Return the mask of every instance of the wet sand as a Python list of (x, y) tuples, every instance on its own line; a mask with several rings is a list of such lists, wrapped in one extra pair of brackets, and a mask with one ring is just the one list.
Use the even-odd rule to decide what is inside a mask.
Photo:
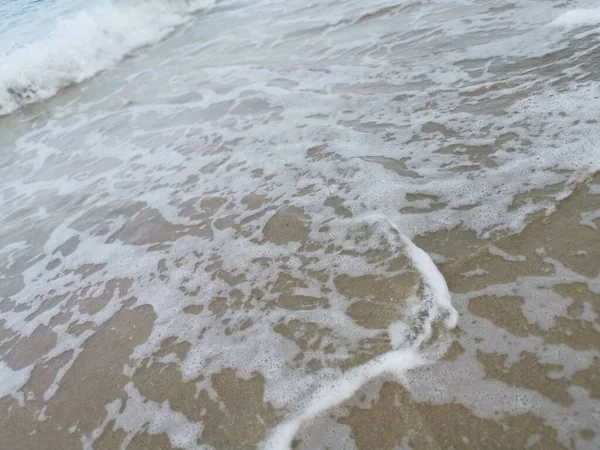
[[(599, 428), (598, 422), (600, 391), (600, 297), (597, 280), (600, 270), (599, 193), (590, 194), (590, 186), (600, 185), (600, 174), (596, 174), (558, 204), (554, 213), (533, 218), (522, 232), (480, 241), (469, 239), (471, 235), (459, 230), (420, 237), (416, 241), (425, 248), (437, 249), (449, 260), (439, 266), (447, 280), (461, 317), (459, 327), (451, 335), (452, 343), (441, 361), (426, 368), (413, 370), (407, 376), (407, 387), (394, 381), (379, 380), (364, 390), (378, 391), (378, 396), (365, 402), (359, 394), (336, 412), (338, 422), (348, 425), (357, 447), (389, 449), (407, 446), (414, 449), (479, 448), (491, 449), (528, 448), (550, 449), (567, 448), (597, 448)], [(530, 405), (525, 399), (522, 411), (505, 410), (499, 390), (511, 395), (530, 395), (536, 399)], [(308, 438), (316, 430), (306, 430), (307, 448), (315, 448), (317, 442)], [(580, 218), (591, 211), (595, 218), (583, 225)], [(528, 318), (542, 315), (548, 317), (542, 324)], [(566, 428), (570, 432), (560, 434), (553, 424)], [(503, 285), (495, 293), (491, 286)]]
[[(554, 213), (534, 216), (520, 233), (496, 236), (487, 240), (475, 239), (473, 234), (459, 229), (420, 236), (414, 241), (446, 260), (438, 265), (447, 280), (460, 315), (459, 327), (451, 332), (442, 331), (424, 347), (443, 342), (446, 353), (439, 362), (408, 372), (402, 382), (384, 377), (372, 380), (348, 401), (303, 426), (293, 447), (297, 448), (324, 448), (336, 427), (343, 427), (358, 449), (509, 448), (593, 448), (597, 444), (600, 371), (600, 297), (597, 278), (600, 270), (600, 189), (600, 174), (577, 186), (571, 195), (557, 204)], [(86, 308), (100, 308), (115, 295), (123, 299), (120, 310), (100, 327), (88, 322), (70, 326), (69, 334), (93, 331), (76, 358), (69, 352), (36, 363), (20, 398), (3, 397), (0, 401), (0, 430), (5, 448), (78, 448), (98, 430), (93, 448), (167, 449), (173, 447), (165, 433), (158, 433), (150, 418), (139, 417), (153, 430), (130, 437), (117, 427), (107, 411), (123, 409), (136, 400), (132, 386), (143, 396), (136, 401), (168, 404), (173, 415), (169, 420), (205, 424), (197, 429), (197, 442), (219, 448), (254, 449), (269, 429), (281, 420), (281, 414), (263, 398), (265, 379), (259, 372), (246, 379), (230, 368), (210, 377), (184, 381), (178, 363), (184, 360), (191, 344), (166, 338), (160, 351), (136, 365), (129, 375), (125, 375), (134, 347), (147, 339), (156, 317), (150, 305), (132, 307), (136, 299), (128, 297), (130, 280), (109, 280), (102, 295), (86, 298), (75, 286), (69, 302), (82, 302)], [(410, 272), (396, 279), (340, 280), (340, 288), (357, 297), (375, 292), (376, 298), (355, 303), (348, 313), (361, 326), (385, 329), (394, 313), (390, 313), (389, 293), (413, 284)], [(54, 329), (67, 321), (60, 313), (26, 339), (12, 338), (9, 330), (2, 328), (1, 360), (17, 371), (33, 362), (55, 345)], [(304, 352), (319, 346), (327, 330), (298, 319), (275, 328), (283, 338), (294, 340), (300, 351), (296, 359), (301, 362)], [(267, 223), (264, 236), (277, 242), (308, 237), (299, 218), (285, 209)], [(382, 334), (341, 365), (344, 370), (390, 349), (390, 342)], [(291, 302), (291, 309), (321, 307), (328, 299), (286, 300), (285, 292), (295, 283), (292, 276), (280, 275), (280, 303)], [(32, 315), (40, 314), (64, 300), (64, 296), (46, 299)], [(55, 394), (47, 401), (43, 400), (59, 373), (65, 373)], [(514, 403), (505, 398), (523, 396), (523, 407), (514, 412)], [(200, 313), (205, 305), (189, 306), (184, 313), (192, 315)], [(17, 306), (5, 299), (0, 305), (3, 311)], [(68, 256), (73, 241), (58, 249)], [(102, 268), (87, 266), (81, 272), (93, 272)], [(218, 300), (207, 306), (218, 313)], [(210, 383), (210, 389), (199, 389), (200, 383)], [(581, 223), (586, 214), (592, 213), (589, 221)], [(151, 234), (139, 238), (150, 241)]]
[[(359, 2), (296, 2), (225, 5), (197, 18), (165, 40), (84, 83), (66, 89), (45, 103), (30, 105), (0, 121), (0, 449), (257, 449), (339, 381), (350, 393), (300, 425), (292, 448), (367, 449), (595, 449), (600, 448), (600, 181), (598, 171), (598, 33), (589, 28), (557, 28), (553, 21), (583, 3), (519, 2), (497, 8), (487, 2), (422, 2), (367, 8)], [(426, 275), (408, 251), (404, 235), (429, 254), (445, 278), (460, 320), (456, 329), (446, 328), (453, 311), (436, 302)], [(411, 369), (376, 371), (356, 392), (343, 382), (373, 363), (416, 346), (428, 363)]]

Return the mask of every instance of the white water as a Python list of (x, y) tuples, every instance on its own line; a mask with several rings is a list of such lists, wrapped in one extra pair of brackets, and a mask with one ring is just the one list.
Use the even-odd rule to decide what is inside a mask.
[[(191, 350), (177, 365), (185, 381), (233, 367), (245, 379), (256, 371), (266, 377), (264, 399), (280, 412), (284, 424), (267, 434), (265, 445), (286, 446), (305, 422), (351, 396), (363, 383), (386, 372), (397, 375), (424, 362), (416, 349), (430, 334), (430, 324), (444, 319), (449, 328), (458, 320), (444, 279), (428, 254), (408, 239), (460, 226), (481, 237), (499, 230), (519, 230), (532, 212), (552, 209), (582, 178), (600, 167), (598, 148), (600, 107), (597, 68), (598, 41), (592, 35), (583, 40), (572, 31), (595, 26), (589, 2), (555, 8), (546, 2), (520, 1), (510, 5), (473, 1), (390, 2), (334, 1), (308, 3), (301, 1), (240, 3), (192, 16), (199, 4), (156, 2), (102, 4), (63, 20), (49, 38), (22, 46), (0, 62), (0, 101), (4, 114), (57, 93), (59, 89), (105, 71), (103, 75), (57, 95), (48, 104), (0, 119), (5, 153), (0, 153), (1, 204), (7, 215), (0, 234), (3, 294), (29, 309), (3, 312), (4, 326), (24, 338), (62, 312), (74, 313), (67, 323), (56, 327), (57, 345), (40, 362), (83, 346), (92, 330), (74, 337), (68, 327), (86, 321), (102, 327), (126, 301), (115, 292), (104, 308), (89, 314), (79, 309), (107, 290), (107, 280), (130, 278), (135, 305), (151, 305), (157, 317), (149, 339), (133, 351), (126, 373), (132, 373), (170, 337), (191, 343)], [(388, 329), (369, 329), (345, 314), (358, 298), (335, 283), (336, 277), (393, 276), (402, 271), (387, 266), (390, 260), (404, 255), (419, 274), (424, 296), (410, 296), (407, 309), (398, 297), (398, 318)], [(153, 432), (167, 431), (172, 443), (194, 448), (194, 435), (200, 429), (167, 404), (144, 403), (133, 378), (125, 410), (107, 404), (108, 416), (131, 437), (149, 423)], [(277, 244), (265, 240), (267, 225), (277, 211), (298, 218), (308, 229), (305, 240)], [(393, 350), (345, 373), (337, 365), (359, 351), (361, 343), (383, 335), (390, 337)], [(314, 308), (287, 309), (276, 305), (281, 296), (273, 287), (283, 273), (301, 281), (291, 291), (302, 299), (324, 299)], [(297, 363), (298, 343), (274, 331), (276, 326), (298, 323), (300, 335), (313, 325), (323, 342)], [(80, 306), (63, 301), (33, 318), (27, 318), (50, 298), (88, 287)], [(5, 366), (6, 393), (18, 396), (24, 377)], [(556, 183), (554, 194), (512, 203), (520, 195)], [(411, 320), (425, 312), (427, 319), (411, 337)], [(61, 386), (61, 371), (45, 399), (50, 402)], [(58, 248), (71, 239), (79, 242), (71, 254)], [(314, 374), (307, 369), (309, 358), (324, 363)], [(78, 270), (89, 264), (103, 267), (90, 274)], [(199, 315), (183, 313), (189, 306), (203, 306)], [(153, 42), (128, 60), (124, 56)], [(325, 352), (326, 343), (335, 346), (334, 354)], [(183, 23), (187, 28), (164, 38)], [(380, 13), (386, 7), (398, 8), (397, 12)], [(208, 381), (197, 389), (211, 389)]]
[(188, 22), (194, 13), (209, 8), (214, 4), (214, 0), (176, 0), (172, 1), (158, 0), (104, 2), (90, 8), (78, 11), (64, 18), (59, 18), (52, 32), (44, 39), (31, 42), (10, 51), (0, 59), (0, 115), (9, 114), (24, 105), (49, 98), (65, 87), (85, 80), (114, 65), (138, 48), (156, 43), (172, 32), (175, 28)]
[(407, 335), (396, 336), (394, 332), (399, 329), (410, 332), (410, 328), (401, 322), (394, 322), (389, 331), (391, 340), (395, 349), (373, 359), (367, 363), (350, 370), (332, 380), (321, 382), (319, 387), (301, 406), (292, 419), (277, 426), (262, 444), (262, 448), (275, 450), (292, 448), (292, 441), (302, 425), (328, 410), (351, 398), (365, 383), (387, 374), (399, 380), (406, 371), (430, 363), (419, 354), (419, 347), (431, 337), (432, 324), (438, 321), (445, 315), (445, 324), (448, 329), (454, 328), (458, 321), (458, 314), (451, 302), (451, 296), (444, 278), (430, 257), (384, 218), (375, 216), (367, 220), (376, 226), (389, 227), (392, 233), (397, 233), (407, 255), (422, 278), (425, 285), (423, 298), (417, 300), (418, 306), (414, 316), (419, 312), (428, 313), (424, 324), (420, 324), (420, 333), (407, 345)]
[(574, 9), (562, 14), (553, 21), (552, 25), (570, 30), (587, 26), (600, 27), (600, 8), (594, 8), (592, 9)]
[(370, 380), (385, 375), (389, 375), (397, 379), (401, 378), (402, 374), (408, 370), (427, 364), (414, 349), (405, 349), (390, 352), (375, 358), (364, 365), (353, 369), (347, 372), (341, 377), (332, 382), (326, 383), (312, 395), (300, 414), (295, 416), (292, 420), (279, 425), (275, 428), (261, 445), (264, 450), (278, 450), (291, 449), (293, 440), (301, 425), (353, 396), (358, 390), (362, 386)]

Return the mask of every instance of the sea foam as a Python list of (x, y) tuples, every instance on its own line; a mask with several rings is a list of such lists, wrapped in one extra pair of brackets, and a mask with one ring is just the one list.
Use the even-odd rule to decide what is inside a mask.
[(203, 0), (189, 1), (183, 0), (169, 1), (151, 0), (127, 3), (121, 2), (105, 3), (63, 19), (57, 25), (48, 38), (30, 43), (2, 57), (0, 64), (0, 115), (6, 115), (27, 104), (52, 97), (62, 88), (85, 80), (114, 65), (138, 48), (158, 42), (179, 26), (190, 20), (193, 14), (214, 4), (214, 0)]
[(324, 383), (313, 394), (302, 408), (302, 412), (276, 427), (262, 444), (263, 449), (277, 449), (292, 448), (292, 441), (303, 423), (308, 421), (350, 398), (368, 381), (383, 375), (400, 376), (408, 370), (427, 364), (429, 362), (419, 354), (418, 348), (423, 342), (431, 337), (432, 323), (438, 320), (441, 310), (446, 314), (445, 325), (449, 328), (454, 328), (458, 321), (458, 314), (451, 302), (451, 296), (445, 279), (427, 253), (417, 246), (388, 220), (378, 215), (373, 215), (367, 220), (380, 225), (389, 226), (404, 247), (405, 252), (420, 275), (426, 287), (423, 302), (429, 317), (423, 325), (419, 336), (408, 346), (396, 349), (379, 356), (364, 364), (346, 372), (339, 378)]
[(591, 9), (574, 9), (562, 14), (553, 21), (551, 25), (569, 30), (586, 26), (600, 26), (600, 8), (593, 8)]

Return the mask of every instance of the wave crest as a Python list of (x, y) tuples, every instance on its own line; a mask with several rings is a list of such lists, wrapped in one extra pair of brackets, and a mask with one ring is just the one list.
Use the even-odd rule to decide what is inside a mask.
[(594, 8), (592, 9), (574, 9), (562, 14), (553, 21), (551, 25), (569, 30), (581, 27), (590, 26), (596, 26), (600, 25), (600, 8)]
[(173, 0), (169, 1), (149, 0), (130, 3), (119, 2), (107, 3), (85, 11), (81, 11), (72, 17), (61, 20), (50, 36), (46, 39), (28, 44), (3, 57), (0, 63), (0, 115), (6, 115), (27, 104), (52, 97), (61, 89), (69, 85), (83, 81), (114, 65), (137, 48), (156, 43), (172, 32), (175, 28), (189, 20), (194, 12), (214, 6), (215, 0)]

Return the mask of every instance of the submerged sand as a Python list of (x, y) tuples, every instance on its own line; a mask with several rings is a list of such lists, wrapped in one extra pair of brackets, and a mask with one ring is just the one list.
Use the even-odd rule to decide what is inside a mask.
[[(554, 212), (532, 216), (523, 231), (480, 240), (466, 230), (457, 229), (415, 237), (417, 244), (444, 257), (439, 267), (446, 279), (461, 317), (458, 328), (447, 334), (448, 350), (440, 361), (406, 374), (402, 382), (384, 377), (372, 380), (350, 399), (303, 426), (293, 448), (320, 448), (327, 444), (334, 422), (344, 427), (358, 449), (507, 448), (593, 448), (597, 442), (600, 375), (600, 296), (596, 282), (600, 269), (600, 217), (600, 174), (578, 185), (570, 196), (558, 203)], [(0, 434), (5, 448), (80, 448), (94, 430), (102, 429), (92, 448), (115, 449), (126, 443), (129, 449), (165, 449), (173, 447), (165, 433), (142, 432), (126, 440), (128, 434), (107, 420), (107, 405), (137, 401), (131, 397), (131, 385), (147, 400), (169, 405), (170, 410), (191, 422), (203, 422), (197, 433), (197, 442), (219, 448), (254, 448), (281, 419), (281, 414), (263, 398), (265, 378), (260, 372), (244, 379), (231, 368), (210, 376), (211, 391), (197, 389), (197, 380), (184, 381), (177, 362), (185, 359), (191, 344), (166, 338), (161, 349), (125, 376), (123, 368), (130, 364), (133, 349), (148, 338), (156, 317), (150, 305), (132, 307), (136, 299), (129, 298), (109, 320), (99, 326), (86, 322), (68, 331), (74, 335), (91, 328), (93, 332), (74, 361), (70, 352), (36, 363), (20, 398), (3, 397), (0, 401)], [(25, 339), (11, 338), (10, 330), (2, 327), (1, 360), (16, 370), (29, 365), (55, 345), (53, 329), (66, 321), (60, 314)], [(362, 290), (376, 294), (367, 307), (355, 306), (350, 314), (356, 322), (368, 327), (385, 328), (390, 316), (389, 292), (411, 284), (404, 280), (388, 280), (389, 285), (366, 278), (346, 281), (344, 287), (360, 298)], [(297, 344), (301, 354), (318, 344), (325, 330), (296, 319), (274, 330)], [(274, 240), (307, 239), (300, 221), (284, 212), (268, 223), (264, 235)], [(103, 295), (85, 300), (85, 307), (98, 308), (114, 294), (127, 299), (130, 282), (122, 278), (108, 281)], [(389, 349), (389, 341), (383, 338), (368, 343), (368, 350), (343, 367), (350, 367)], [(46, 401), (44, 395), (60, 372), (65, 372), (55, 394)], [(523, 397), (523, 408), (515, 412), (507, 408), (511, 396)], [(31, 316), (49, 309), (65, 297), (47, 299)], [(199, 314), (205, 305), (189, 306), (185, 314)], [(6, 299), (0, 305), (3, 311), (19, 307)], [(82, 302), (75, 285), (71, 302)], [(285, 292), (286, 274), (281, 274), (281, 292)], [(597, 215), (583, 223), (581, 218), (590, 213)], [(59, 250), (68, 255), (71, 242)], [(81, 271), (101, 270), (97, 267), (82, 267)], [(218, 301), (206, 306), (218, 310)]]
[[(166, 39), (83, 84), (66, 89), (46, 103), (31, 105), (0, 121), (0, 449), (255, 449), (298, 424), (290, 446), (296, 449), (516, 449), (600, 449), (600, 185), (598, 146), (600, 36), (585, 13), (570, 11), (586, 2), (519, 1), (498, 7), (489, 2), (413, 2), (373, 5), (354, 1), (290, 2), (220, 2)], [(454, 312), (433, 295), (429, 275), (411, 256), (406, 235), (432, 258), (445, 278), (459, 317), (458, 326), (448, 330)]]

